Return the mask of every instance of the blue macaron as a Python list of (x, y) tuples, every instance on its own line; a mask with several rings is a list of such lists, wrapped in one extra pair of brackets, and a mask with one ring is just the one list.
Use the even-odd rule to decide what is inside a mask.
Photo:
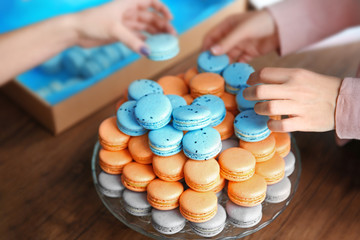
[(122, 193), (125, 188), (121, 181), (121, 175), (110, 174), (103, 172), (101, 172), (98, 177), (99, 187), (101, 193), (108, 197), (115, 198), (121, 197)]
[(208, 108), (211, 112), (211, 121), (210, 126), (216, 126), (220, 124), (224, 119), (226, 114), (226, 110), (225, 105), (223, 101), (220, 97), (213, 95), (203, 95), (193, 100), (192, 105), (195, 106), (204, 106)]
[(220, 135), (218, 131), (211, 127), (206, 127), (194, 131), (190, 131), (186, 133), (183, 139), (183, 150), (185, 155), (191, 159), (196, 160), (206, 160), (214, 157), (221, 151), (222, 145), (221, 139)]
[(227, 217), (225, 209), (219, 203), (217, 207), (217, 212), (215, 216), (211, 219), (205, 222), (199, 223), (190, 222), (190, 225), (193, 231), (200, 236), (205, 237), (213, 237), (217, 235), (222, 232), (225, 226), (226, 219)]
[(150, 35), (145, 41), (148, 47), (149, 47), (150, 53), (148, 56), (149, 59), (155, 61), (162, 61), (170, 59), (176, 56), (179, 52), (179, 46), (178, 39), (174, 36), (170, 34), (162, 33), (160, 34)]
[(256, 225), (261, 221), (262, 217), (262, 205), (260, 204), (256, 206), (252, 207), (244, 207), (237, 205), (231, 201), (229, 199), (226, 205), (226, 210), (228, 217), (229, 222), (235, 226), (241, 228), (248, 228), (252, 227)]
[(178, 233), (179, 232), (184, 228), (186, 223), (186, 219), (182, 216), (178, 208), (171, 210), (162, 210), (152, 209), (151, 216), (151, 222), (154, 228), (154, 229), (163, 234), (169, 235)]
[(58, 73), (62, 68), (62, 54), (59, 54), (49, 59), (40, 65), (41, 70), (46, 73), (51, 74)]
[(181, 106), (173, 110), (173, 126), (177, 129), (183, 131), (190, 131), (199, 129), (208, 126), (211, 122), (211, 112), (206, 106), (188, 105), (184, 106)]
[(279, 203), (285, 201), (289, 196), (291, 192), (291, 183), (288, 177), (284, 177), (280, 182), (270, 185), (267, 186), (266, 196), (265, 201), (271, 203)]
[(128, 88), (128, 99), (137, 101), (138, 100), (142, 97), (147, 94), (154, 93), (163, 93), (162, 87), (156, 82), (151, 80), (145, 79), (139, 79), (141, 80), (136, 80), (131, 83)]
[(136, 216), (145, 216), (150, 214), (152, 208), (150, 204), (147, 200), (147, 193), (145, 192), (136, 192), (126, 189), (125, 189), (123, 193), (123, 198), (125, 210), (130, 214)]
[(182, 144), (183, 132), (174, 128), (173, 126), (169, 124), (162, 128), (154, 130), (151, 130), (148, 135), (150, 148), (153, 153), (160, 156), (170, 156), (179, 153), (182, 149)]
[(173, 111), (177, 108), (182, 106), (186, 106), (187, 105), (186, 101), (183, 97), (176, 95), (168, 94), (170, 95), (166, 95), (169, 99), (171, 103)]
[(290, 151), (287, 156), (284, 157), (285, 165), (285, 176), (289, 176), (294, 172), (295, 166), (295, 161), (296, 161), (294, 153), (291, 151)]
[(94, 52), (91, 56), (91, 59), (98, 63), (101, 67), (104, 70), (109, 68), (112, 64), (111, 60), (103, 52), (99, 50), (95, 51)]
[(243, 96), (243, 92), (246, 87), (241, 89), (240, 89), (236, 96), (236, 101), (238, 108), (239, 111), (242, 111), (254, 109), (255, 104), (259, 101), (252, 101), (246, 100)]
[(235, 117), (234, 124), (234, 131), (236, 136), (240, 139), (247, 142), (257, 142), (263, 140), (269, 136), (271, 132), (267, 125), (269, 118), (268, 116), (259, 115), (253, 110), (247, 110), (240, 113)]
[(105, 55), (107, 57), (111, 64), (113, 64), (121, 60), (122, 60), (122, 55), (120, 51), (113, 45), (109, 45), (102, 47), (99, 51)]
[(199, 73), (206, 72), (211, 72), (219, 74), (221, 74), (225, 68), (229, 65), (229, 57), (225, 54), (217, 56), (213, 55), (210, 51), (205, 51), (200, 54), (197, 61), (197, 68)]
[(75, 48), (72, 48), (64, 52), (63, 61), (62, 63), (66, 72), (68, 72), (70, 75), (75, 76), (79, 75), (81, 71), (81, 69), (85, 63), (88, 57), (80, 48)]
[(170, 101), (165, 95), (161, 94), (147, 94), (142, 97), (137, 101), (135, 109), (135, 115), (136, 119), (140, 125), (146, 129), (150, 129), (151, 130), (155, 129), (159, 129), (163, 127), (169, 123), (171, 119), (172, 110), (172, 106)]
[(104, 68), (96, 61), (92, 59), (89, 59), (81, 66), (80, 71), (80, 75), (85, 78), (90, 78), (98, 74), (104, 70)]
[(223, 77), (225, 81), (225, 90), (230, 93), (233, 94), (237, 94), (238, 91), (242, 88), (244, 88), (248, 86), (246, 83), (250, 75), (255, 71), (249, 64), (243, 63), (234, 63), (227, 66), (223, 72)]
[(134, 112), (135, 107), (136, 105), (136, 101), (127, 101), (121, 105), (117, 111), (117, 125), (120, 131), (130, 136), (139, 136), (144, 134), (148, 131), (140, 125), (136, 119)]

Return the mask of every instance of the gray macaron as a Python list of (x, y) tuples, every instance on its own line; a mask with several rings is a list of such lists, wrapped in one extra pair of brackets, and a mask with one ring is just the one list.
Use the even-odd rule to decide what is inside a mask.
[(235, 226), (241, 228), (248, 228), (252, 227), (256, 225), (261, 221), (262, 217), (262, 205), (260, 204), (256, 206), (252, 207), (244, 207), (237, 205), (231, 201), (229, 200), (226, 204), (226, 211), (228, 215), (229, 222)]
[(98, 180), (100, 188), (99, 188), (101, 193), (108, 197), (115, 198), (121, 197), (122, 192), (125, 188), (121, 182), (121, 175), (114, 175), (103, 172), (101, 172), (98, 177)]
[(145, 216), (149, 214), (150, 214), (152, 208), (150, 204), (149, 204), (147, 200), (147, 196), (146, 192), (134, 192), (130, 190), (126, 189), (125, 189), (123, 193), (123, 197), (125, 209), (129, 214), (136, 216)]
[(288, 177), (284, 177), (281, 181), (275, 184), (269, 185), (267, 187), (266, 196), (265, 201), (271, 203), (279, 203), (285, 200), (289, 197), (291, 190), (291, 183)]
[(154, 229), (163, 234), (164, 234), (168, 235), (177, 233), (181, 231), (184, 227), (186, 223), (186, 219), (182, 216), (178, 208), (171, 210), (162, 210), (152, 209), (151, 216), (151, 222), (154, 228)]

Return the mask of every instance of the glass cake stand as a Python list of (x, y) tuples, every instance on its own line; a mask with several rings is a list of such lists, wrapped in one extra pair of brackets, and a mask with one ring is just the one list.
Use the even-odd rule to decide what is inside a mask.
[[(99, 164), (98, 153), (101, 147), (98, 141), (95, 145), (91, 161), (92, 173), (95, 188), (102, 202), (115, 217), (130, 228), (146, 236), (156, 239), (205, 239), (193, 232), (188, 222), (182, 231), (173, 235), (165, 235), (158, 232), (152, 227), (151, 220), (151, 216), (138, 217), (133, 216), (126, 212), (122, 198), (109, 198), (101, 193), (98, 181), (98, 176), (101, 171)], [(227, 221), (224, 230), (216, 236), (208, 239), (238, 239), (254, 233), (268, 225), (284, 211), (292, 199), (297, 189), (301, 173), (301, 164), (300, 153), (295, 140), (294, 137), (291, 137), (292, 151), (296, 157), (295, 168), (294, 172), (289, 177), (292, 185), (290, 195), (287, 200), (280, 203), (275, 204), (264, 202), (262, 204), (263, 218), (256, 226), (249, 228), (237, 228)], [(224, 191), (219, 199), (219, 203), (225, 207), (228, 198)]]

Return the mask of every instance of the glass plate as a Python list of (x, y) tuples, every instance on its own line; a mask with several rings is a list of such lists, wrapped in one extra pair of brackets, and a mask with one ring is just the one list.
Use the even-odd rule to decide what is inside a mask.
[[(130, 228), (142, 234), (155, 239), (204, 239), (193, 232), (189, 224), (187, 223), (184, 229), (179, 233), (172, 235), (164, 235), (156, 231), (151, 224), (151, 216), (139, 217), (133, 216), (127, 213), (123, 205), (123, 198), (110, 198), (102, 194), (98, 182), (98, 176), (101, 171), (98, 160), (98, 153), (101, 147), (98, 141), (95, 145), (92, 157), (92, 174), (95, 188), (102, 202), (115, 217)], [(292, 151), (296, 157), (295, 168), (294, 172), (289, 177), (292, 185), (290, 195), (287, 200), (280, 203), (275, 204), (264, 202), (262, 204), (263, 217), (259, 224), (250, 228), (239, 228), (235, 227), (227, 221), (225, 228), (221, 233), (214, 237), (206, 239), (236, 239), (241, 238), (256, 232), (268, 225), (284, 211), (287, 206), (288, 206), (296, 191), (298, 186), (301, 173), (301, 166), (300, 153), (295, 140), (294, 137), (291, 137)], [(227, 195), (223, 192), (218, 202), (224, 206), (228, 199)]]

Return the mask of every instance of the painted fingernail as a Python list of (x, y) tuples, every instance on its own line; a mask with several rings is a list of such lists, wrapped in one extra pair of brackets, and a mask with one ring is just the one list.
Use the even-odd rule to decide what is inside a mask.
[(222, 49), (220, 45), (215, 45), (210, 48), (210, 49), (213, 54), (220, 54), (222, 50)]
[(140, 52), (141, 54), (147, 57), (150, 55), (150, 52), (148, 48), (144, 46), (142, 48), (141, 46)]

